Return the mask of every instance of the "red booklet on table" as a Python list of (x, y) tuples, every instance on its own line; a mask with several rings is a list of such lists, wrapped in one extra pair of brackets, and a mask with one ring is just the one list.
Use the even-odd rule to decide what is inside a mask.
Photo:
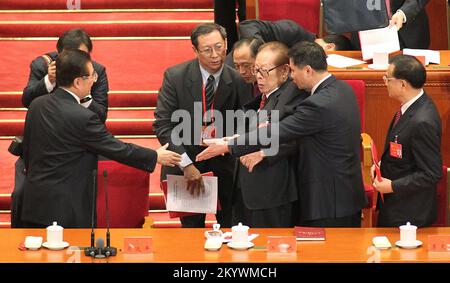
[[(198, 213), (187, 212), (169, 211), (169, 214), (170, 218), (175, 218), (189, 216), (195, 215)], [(164, 194), (165, 201), (167, 204), (167, 180), (163, 180), (160, 185), (162, 190)], [(202, 176), (214, 176), (213, 173), (214, 172), (206, 172), (208, 173), (203, 173)], [(219, 200), (217, 202), (217, 211), (221, 210), (221, 208)]]
[(295, 226), (294, 229), (295, 234), (297, 241), (324, 241), (326, 237), (325, 230), (324, 228), (316, 227), (307, 227)]

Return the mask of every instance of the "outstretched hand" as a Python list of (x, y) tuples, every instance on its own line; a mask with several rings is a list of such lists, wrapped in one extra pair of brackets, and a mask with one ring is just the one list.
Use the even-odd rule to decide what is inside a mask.
[(169, 166), (173, 167), (181, 162), (181, 156), (177, 153), (167, 150), (167, 149), (169, 145), (167, 142), (165, 145), (156, 150), (157, 154), (157, 163), (161, 164), (162, 165)]

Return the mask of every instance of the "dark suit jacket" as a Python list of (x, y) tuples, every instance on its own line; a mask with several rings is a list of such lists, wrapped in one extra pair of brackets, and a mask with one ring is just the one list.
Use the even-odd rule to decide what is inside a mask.
[[(293, 115), (288, 116), (279, 123), (279, 135), (272, 135), (272, 139), (279, 138), (280, 143), (297, 140), (299, 153), (298, 171), (300, 216), (302, 221), (344, 217), (355, 214), (365, 206), (367, 201), (365, 195), (361, 171), (360, 148), (360, 129), (359, 110), (354, 93), (349, 85), (332, 76), (319, 85), (315, 93), (300, 103)], [(250, 149), (245, 146), (231, 146), (232, 153), (238, 156), (248, 153)], [(254, 132), (237, 139), (240, 144), (248, 144), (249, 136), (256, 134)], [(271, 127), (259, 129), (263, 131), (268, 129), (270, 137)]]
[(96, 114), (79, 105), (73, 96), (59, 87), (52, 95), (45, 95), (35, 99), (28, 110), (25, 124), (23, 145), (24, 149), (23, 156), (27, 170), (27, 174), (24, 186), (24, 192), (22, 220), (46, 225), (56, 221), (63, 227), (91, 227), (93, 182), (92, 174), (97, 165), (97, 154), (137, 168), (152, 172), (156, 164), (157, 156), (155, 151), (134, 145), (124, 143), (114, 138), (107, 130)]
[(278, 41), (283, 43), (290, 47), (301, 41), (315, 41), (316, 35), (306, 30), (293, 21), (291, 20), (281, 20), (272, 22), (268, 21), (256, 20), (247, 20), (240, 23), (238, 27), (240, 38), (253, 38), (253, 37), (261, 39), (265, 42)]
[[(399, 31), (400, 49), (407, 48), (428, 49), (430, 44), (430, 35), (428, 19), (426, 12), (425, 7), (429, 0), (391, 0), (391, 11), (393, 15), (399, 9), (405, 13), (407, 21)], [(357, 33), (352, 33), (352, 42), (356, 50), (357, 49), (361, 49), (360, 42)]]
[[(157, 106), (155, 114), (154, 130), (161, 144), (169, 143), (169, 149), (181, 154), (186, 152), (192, 161), (195, 161), (196, 155), (202, 151), (205, 147), (198, 145), (200, 140), (200, 131), (202, 124), (201, 117), (202, 113), (202, 78), (198, 60), (195, 59), (172, 67), (165, 71), (163, 83), (158, 96)], [(224, 117), (222, 126), (225, 130), (226, 114), (226, 110), (234, 110), (239, 109), (251, 99), (251, 92), (237, 72), (225, 64), (215, 96), (214, 106), (215, 110), (220, 111)], [(216, 177), (218, 175), (219, 197), (222, 205), (222, 209), (226, 209), (231, 206), (232, 182), (233, 175), (234, 159), (229, 155), (225, 155), (201, 162), (194, 162), (194, 165), (203, 173), (209, 171), (213, 171)], [(173, 112), (181, 109), (187, 111), (192, 119), (190, 122), (190, 133), (183, 133), (183, 137), (190, 137), (189, 141), (184, 142), (180, 145), (176, 145), (171, 137), (172, 131), (181, 123), (170, 122)], [(167, 174), (183, 175), (183, 172), (177, 167), (169, 167), (163, 166), (161, 172), (161, 178), (165, 180)], [(199, 114), (199, 117), (194, 116), (194, 102), (197, 102)], [(228, 133), (224, 132), (224, 135), (233, 135), (234, 133)]]
[[(247, 168), (239, 162), (239, 179), (243, 200), (247, 208), (252, 209), (267, 209), (272, 208), (295, 201), (298, 197), (296, 179), (295, 164), (297, 153), (297, 145), (295, 141), (281, 145), (277, 155), (265, 157), (258, 165), (254, 167), (252, 173), (249, 173)], [(292, 81), (288, 80), (280, 86), (278, 90), (271, 94), (262, 110), (277, 110), (279, 114), (279, 121), (293, 113), (298, 103), (307, 97), (308, 93), (304, 91), (300, 91)], [(261, 98), (260, 96), (250, 103), (246, 105), (245, 110), (258, 110)], [(258, 124), (265, 121), (258, 121)]]
[[(48, 93), (47, 89), (45, 85), (44, 77), (48, 74), (47, 70), (48, 66), (45, 60), (40, 56), (34, 59), (30, 65), (30, 72), (28, 82), (23, 92), (22, 101), (23, 105), (28, 108), (33, 100), (38, 97)], [(91, 91), (92, 101), (88, 108), (97, 114), (103, 123), (106, 121), (108, 108), (108, 93), (109, 89), (107, 76), (105, 67), (97, 62), (93, 61), (93, 66), (98, 75), (98, 79), (93, 85)], [(57, 52), (52, 52), (47, 54), (54, 60), (56, 60)]]
[[(435, 222), (437, 215), (437, 184), (442, 175), (441, 140), (442, 133), (440, 116), (432, 100), (424, 93), (419, 99), (412, 104), (402, 116), (394, 128), (390, 125), (381, 161), (381, 176), (392, 180), (392, 186), (394, 193), (384, 195), (384, 204), (379, 203), (381, 207), (379, 212), (378, 221), (379, 226), (392, 226), (397, 227), (404, 224), (408, 221), (417, 226), (429, 226)], [(389, 144), (395, 140), (397, 135), (397, 142), (402, 145), (402, 159), (390, 156)]]

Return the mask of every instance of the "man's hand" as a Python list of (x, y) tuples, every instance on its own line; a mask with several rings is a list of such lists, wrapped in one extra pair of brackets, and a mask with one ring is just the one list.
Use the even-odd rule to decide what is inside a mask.
[(53, 85), (56, 81), (56, 61), (52, 61), (48, 66), (48, 78), (49, 80)]
[(240, 158), (241, 163), (248, 169), (250, 173), (254, 170), (252, 169), (263, 160), (263, 156), (262, 151), (258, 151), (258, 152), (251, 153), (241, 157)]
[(161, 164), (162, 165), (169, 166), (174, 167), (172, 166), (178, 165), (181, 160), (181, 156), (177, 153), (167, 150), (167, 149), (169, 145), (167, 142), (165, 145), (156, 150), (157, 154), (157, 163)]
[(404, 14), (401, 12), (397, 11), (392, 17), (390, 21), (390, 27), (395, 25), (397, 27), (397, 31), (401, 29), (404, 23)]
[(219, 143), (211, 144), (204, 150), (196, 156), (196, 160), (197, 162), (210, 159), (216, 156), (223, 155), (229, 152), (228, 145), (226, 141)]
[(373, 183), (373, 187), (378, 191), (383, 194), (386, 194), (393, 193), (392, 185), (392, 181), (390, 179), (382, 178), (382, 180), (380, 183), (377, 178), (375, 178)]
[(184, 176), (187, 182), (187, 189), (190, 194), (194, 196), (199, 196), (200, 194), (205, 192), (203, 180), (200, 172), (192, 163), (184, 168)]

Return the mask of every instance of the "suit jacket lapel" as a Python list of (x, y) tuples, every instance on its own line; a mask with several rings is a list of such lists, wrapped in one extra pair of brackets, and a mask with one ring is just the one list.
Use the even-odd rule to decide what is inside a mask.
[(198, 60), (193, 60), (191, 63), (188, 73), (192, 74), (191, 75), (186, 77), (185, 81), (186, 85), (186, 88), (193, 99), (194, 102), (202, 102), (202, 90), (203, 84), (202, 77), (199, 65)]
[(232, 80), (230, 72), (227, 68), (227, 66), (224, 66), (223, 68), (222, 75), (221, 73), (219, 84), (216, 93), (214, 101), (214, 108), (218, 110), (219, 110), (228, 99), (232, 92)]

